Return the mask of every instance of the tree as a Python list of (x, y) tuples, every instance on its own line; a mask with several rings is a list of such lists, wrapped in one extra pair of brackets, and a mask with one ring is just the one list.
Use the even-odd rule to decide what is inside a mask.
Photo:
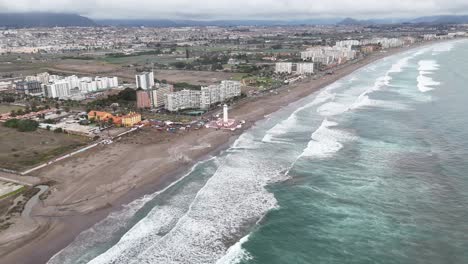
[(24, 120), (20, 120), (20, 121), (18, 124), (18, 128), (17, 128), (19, 132), (29, 132), (37, 130), (39, 123), (33, 120), (29, 120), (28, 119)]
[(9, 119), (11, 120), (7, 120), (4, 124), (5, 127), (14, 128), (15, 128), (20, 132), (26, 132), (35, 131), (39, 125), (37, 121), (32, 120), (24, 119), (26, 120), (13, 119)]
[(3, 98), (3, 101), (7, 103), (11, 103), (15, 102), (15, 98), (12, 96), (7, 96)]

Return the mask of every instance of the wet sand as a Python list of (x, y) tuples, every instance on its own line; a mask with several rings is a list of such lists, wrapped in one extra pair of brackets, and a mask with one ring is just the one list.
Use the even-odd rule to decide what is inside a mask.
[[(89, 228), (113, 211), (121, 209), (124, 205), (144, 195), (161, 190), (184, 175), (191, 167), (199, 161), (218, 154), (232, 144), (242, 132), (251, 127), (257, 121), (287, 105), (313, 93), (364, 66), (382, 58), (410, 49), (406, 47), (373, 54), (361, 60), (347, 64), (334, 70), (334, 74), (324, 76), (316, 80), (308, 80), (283, 87), (265, 96), (247, 99), (233, 105), (229, 115), (246, 122), (242, 130), (231, 132), (204, 128), (200, 130), (175, 134), (160, 132), (147, 128), (110, 145), (102, 146), (34, 173), (44, 181), (51, 180), (58, 181), (57, 185), (51, 187), (49, 197), (32, 210), (32, 215), (37, 223), (36, 230), (29, 235), (12, 241), (2, 240), (5, 235), (0, 233), (0, 263), (46, 263), (48, 259), (65, 247), (82, 231)], [(12, 226), (7, 232), (14, 232), (16, 226)]]

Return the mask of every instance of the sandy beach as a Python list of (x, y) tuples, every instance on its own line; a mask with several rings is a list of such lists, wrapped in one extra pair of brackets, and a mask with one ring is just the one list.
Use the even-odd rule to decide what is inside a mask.
[(89, 228), (113, 211), (118, 210), (124, 205), (144, 195), (158, 191), (180, 178), (197, 162), (217, 154), (230, 146), (243, 132), (268, 115), (291, 103), (311, 94), (366, 65), (382, 58), (416, 47), (412, 46), (373, 54), (361, 60), (349, 63), (334, 70), (333, 75), (326, 75), (316, 80), (310, 79), (283, 87), (270, 94), (246, 99), (233, 105), (229, 115), (246, 122), (243, 129), (232, 132), (204, 128), (200, 130), (175, 134), (160, 132), (150, 128), (145, 128), (110, 145), (100, 146), (90, 151), (32, 173), (44, 182), (53, 180), (58, 183), (51, 187), (48, 198), (33, 208), (31, 215), (34, 220), (33, 226), (29, 226), (29, 234), (18, 235), (17, 231), (24, 227), (20, 224), (11, 227), (0, 234), (0, 263), (46, 263), (52, 256), (65, 247), (81, 232)]

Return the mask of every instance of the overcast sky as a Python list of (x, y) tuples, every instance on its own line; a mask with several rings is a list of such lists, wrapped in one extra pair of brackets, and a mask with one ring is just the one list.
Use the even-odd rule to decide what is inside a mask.
[(154, 18), (211, 19), (288, 19), (332, 17), (374, 18), (385, 17), (411, 17), (442, 14), (468, 14), (468, 0), (0, 0), (0, 12), (10, 12), (39, 11), (76, 13), (93, 18)]

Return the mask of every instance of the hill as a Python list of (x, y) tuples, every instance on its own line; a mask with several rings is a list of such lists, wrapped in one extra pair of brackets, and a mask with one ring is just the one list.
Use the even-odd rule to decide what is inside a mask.
[(468, 23), (468, 15), (455, 16), (451, 15), (444, 15), (440, 16), (429, 16), (417, 18), (409, 21), (411, 23), (416, 23), (435, 24), (463, 24)]
[(97, 24), (90, 19), (79, 15), (74, 14), (52, 13), (0, 13), (0, 26), (3, 27), (19, 28), (30, 27), (56, 27), (54, 26), (63, 27), (75, 26), (86, 27), (94, 26)]

